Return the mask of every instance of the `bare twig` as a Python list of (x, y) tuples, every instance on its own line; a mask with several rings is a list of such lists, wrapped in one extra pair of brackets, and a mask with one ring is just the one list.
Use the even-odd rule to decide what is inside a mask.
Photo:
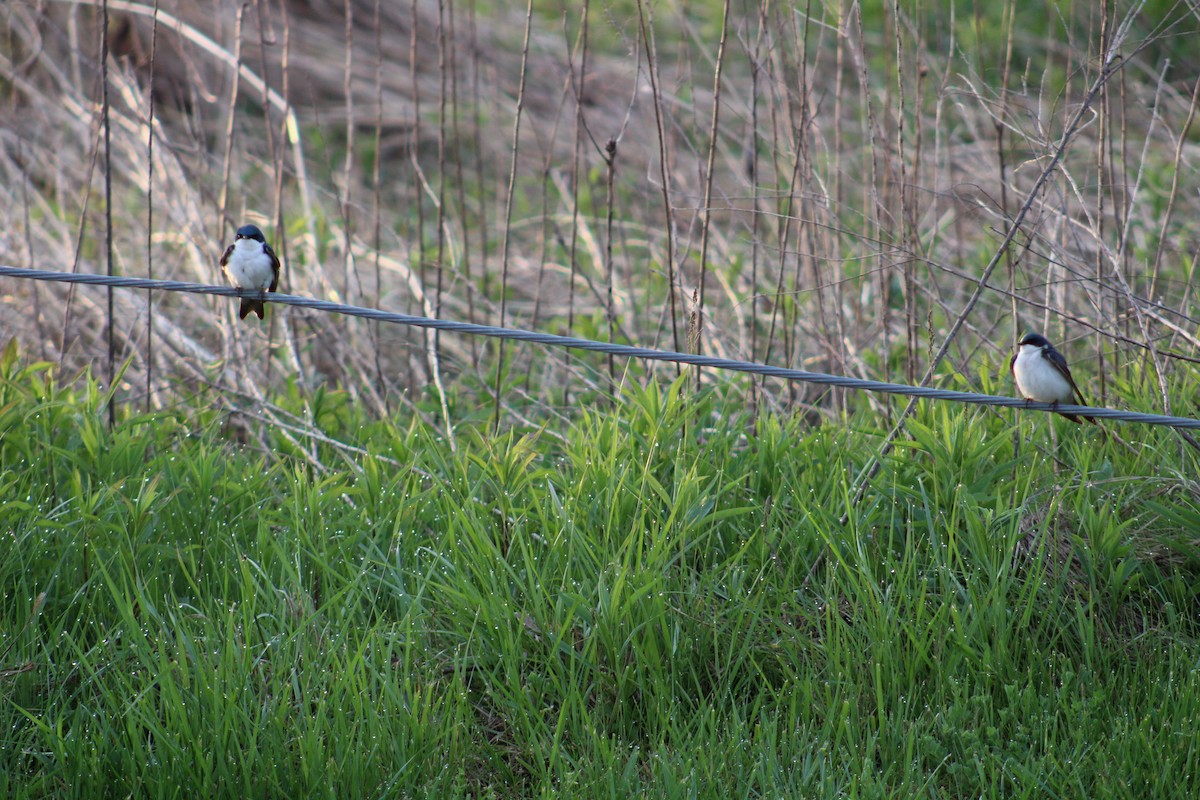
[[(529, 45), (533, 19), (532, 0), (527, 0), (518, 93), (514, 115), (510, 169), (506, 194), (504, 227), (502, 233), (501, 297), (499, 317), (501, 326), (505, 325), (506, 317), (511, 229), (517, 171), (518, 155), (520, 151), (520, 130), (525, 98)], [(505, 349), (502, 341), (498, 349), (494, 392), (495, 396), (494, 429), (499, 430), (502, 402), (502, 384)]]

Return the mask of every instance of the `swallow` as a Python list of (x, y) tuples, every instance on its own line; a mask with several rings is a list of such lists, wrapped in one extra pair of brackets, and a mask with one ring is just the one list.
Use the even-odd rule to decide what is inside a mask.
[[(1017, 350), (1010, 362), (1010, 369), (1018, 391), (1027, 402), (1037, 401), (1054, 404), (1065, 403), (1087, 405), (1072, 376), (1064, 356), (1052, 346), (1046, 338), (1037, 333), (1028, 333), (1020, 340)], [(1062, 416), (1076, 423), (1081, 423), (1080, 416), (1059, 412)], [(1082, 418), (1096, 425), (1095, 419), (1086, 415)]]
[(239, 319), (245, 319), (250, 311), (254, 311), (260, 319), (264, 318), (266, 292), (276, 292), (280, 267), (280, 262), (271, 247), (266, 242), (262, 232), (256, 225), (248, 224), (237, 229), (234, 241), (225, 251), (219, 263), (226, 278), (239, 289), (258, 292), (260, 297), (242, 297), (239, 312)]

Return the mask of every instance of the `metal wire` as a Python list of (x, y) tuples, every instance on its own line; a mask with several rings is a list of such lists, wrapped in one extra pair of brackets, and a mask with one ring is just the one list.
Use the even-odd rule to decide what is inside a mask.
[[(752, 362), (648, 348), (531, 331), (416, 316), (279, 293), (269, 293), (269, 302), (403, 325), (608, 354), (630, 358), (678, 363), (852, 389), (979, 405), (1064, 413), (1125, 422), (1200, 430), (1200, 419), (1076, 405), (1029, 402), (1022, 399), (884, 382), (768, 365)], [(247, 294), (236, 288), (176, 281), (48, 271), (0, 265), (0, 275), (47, 282), (60, 282), (238, 297)]]

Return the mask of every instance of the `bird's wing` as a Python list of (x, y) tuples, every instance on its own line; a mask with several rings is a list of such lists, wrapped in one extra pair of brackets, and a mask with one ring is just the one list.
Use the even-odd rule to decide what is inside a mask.
[(1018, 352), (1014, 353), (1010, 360), (1010, 373), (1015, 381), (1015, 365), (1019, 352), (1019, 347)]
[(268, 291), (275, 292), (277, 288), (280, 269), (280, 262), (270, 245), (264, 243), (263, 248), (265, 254), (270, 258), (272, 266), (273, 274), (272, 281), (269, 287)]
[(227, 265), (230, 258), (234, 250), (234, 245), (232, 244), (225, 249), (224, 253), (219, 262), (219, 265), (224, 269)]
[(1065, 358), (1057, 350), (1048, 347), (1045, 351), (1045, 357), (1049, 362), (1067, 381), (1070, 385), (1074, 394), (1078, 399), (1081, 406), (1087, 404), (1073, 379)]

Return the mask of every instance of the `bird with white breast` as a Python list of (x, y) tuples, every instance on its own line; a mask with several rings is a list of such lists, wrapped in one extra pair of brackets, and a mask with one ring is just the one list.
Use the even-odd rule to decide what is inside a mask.
[(239, 289), (259, 292), (259, 297), (242, 297), (239, 312), (239, 319), (245, 319), (250, 311), (254, 311), (260, 319), (264, 318), (266, 293), (277, 291), (280, 262), (258, 227), (250, 223), (237, 229), (234, 242), (225, 251), (219, 263), (227, 279)]
[[(1028, 333), (1020, 340), (1017, 351), (1010, 361), (1010, 369), (1019, 393), (1028, 402), (1034, 401), (1055, 404), (1063, 403), (1072, 404), (1078, 399), (1078, 405), (1087, 405), (1072, 376), (1065, 358), (1045, 337), (1035, 333)], [(1064, 417), (1076, 423), (1081, 423), (1080, 415), (1058, 412)], [(1084, 419), (1096, 425), (1095, 418), (1084, 415)]]

